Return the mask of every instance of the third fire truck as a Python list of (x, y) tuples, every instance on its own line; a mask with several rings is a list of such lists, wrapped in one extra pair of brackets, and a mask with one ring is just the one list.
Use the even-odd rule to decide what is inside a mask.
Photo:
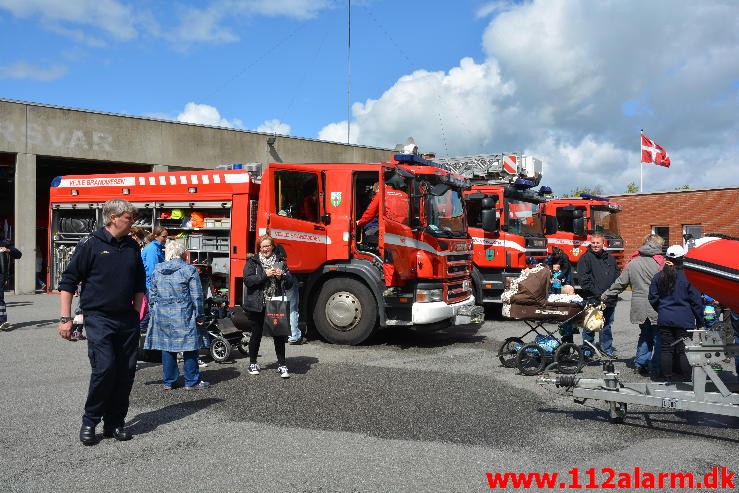
[[(465, 194), (474, 249), (473, 258), (473, 280), (476, 297), (485, 303), (499, 303), (508, 278), (516, 278), (526, 266), (527, 258), (532, 257), (542, 260), (548, 254), (542, 210), (545, 201), (546, 187), (534, 190), (541, 180), (542, 163), (538, 159), (518, 153), (502, 153), (460, 157), (434, 159), (441, 165), (472, 180), (473, 186)], [(491, 228), (483, 228), (482, 211), (492, 207), (495, 212), (495, 225)], [(553, 224), (550, 220), (549, 232), (554, 232)]]
[(605, 239), (605, 249), (616, 258), (619, 270), (623, 268), (624, 256), (624, 241), (620, 234), (618, 221), (621, 208), (618, 204), (611, 202), (607, 199), (589, 194), (582, 194), (578, 197), (549, 199), (544, 206), (544, 212), (547, 217), (556, 219), (557, 231), (547, 234), (549, 254), (556, 245), (567, 255), (576, 273), (579, 258), (584, 254), (590, 243), (591, 235), (597, 232), (603, 234)]
[[(287, 252), (288, 265), (302, 285), (300, 296), (301, 324), (311, 323), (327, 341), (342, 344), (359, 344), (381, 327), (406, 326), (420, 330), (483, 322), (482, 309), (475, 304), (471, 279), (472, 263), (472, 241), (469, 236), (462, 193), (470, 187), (469, 181), (413, 154), (399, 154), (387, 163), (361, 164), (269, 164), (262, 173), (244, 170), (220, 170), (63, 176), (54, 180), (50, 192), (50, 288), (56, 286), (78, 240), (102, 225), (101, 205), (111, 198), (125, 198), (136, 205), (140, 213), (138, 224), (149, 229), (159, 225), (167, 227), (170, 239), (185, 242), (190, 262), (197, 265), (207, 280), (206, 291), (228, 292), (231, 305), (240, 304), (243, 293), (242, 273), (247, 257), (255, 251), (256, 237), (269, 232)], [(356, 221), (368, 206), (376, 182), (381, 199), (374, 231), (356, 227)], [(403, 215), (389, 214), (384, 199), (387, 186), (406, 197)]]

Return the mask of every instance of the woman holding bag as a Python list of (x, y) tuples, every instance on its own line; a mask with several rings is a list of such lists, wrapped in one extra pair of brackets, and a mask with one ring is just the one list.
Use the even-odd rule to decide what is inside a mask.
[[(252, 325), (252, 331), (249, 346), (249, 353), (250, 359), (249, 374), (258, 375), (261, 370), (257, 362), (257, 358), (260, 346), (263, 331), (267, 301), (274, 296), (282, 296), (292, 287), (294, 280), (283, 257), (276, 252), (274, 239), (265, 233), (258, 240), (258, 254), (249, 258), (243, 272), (245, 291), (243, 307)], [(285, 348), (288, 336), (272, 336), (278, 361), (278, 371), (282, 378), (290, 378), (285, 359)], [(288, 316), (289, 312), (282, 315)]]

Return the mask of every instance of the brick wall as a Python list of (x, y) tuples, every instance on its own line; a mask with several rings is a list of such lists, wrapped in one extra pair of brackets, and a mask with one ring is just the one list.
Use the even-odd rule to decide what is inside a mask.
[(683, 244), (683, 225), (701, 225), (703, 234), (710, 233), (719, 233), (739, 237), (739, 186), (730, 188), (695, 190), (680, 190), (665, 192), (626, 194), (609, 197), (612, 201), (621, 205), (622, 211), (619, 215), (619, 224), (625, 243), (625, 254), (627, 258), (640, 246), (644, 235), (651, 233), (654, 226), (669, 226), (669, 244)]

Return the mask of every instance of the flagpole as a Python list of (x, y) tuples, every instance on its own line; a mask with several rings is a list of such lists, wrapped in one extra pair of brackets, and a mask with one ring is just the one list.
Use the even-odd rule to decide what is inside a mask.
[[(642, 192), (643, 190), (643, 162), (641, 162), (641, 157), (640, 158), (640, 186), (639, 191)], [(641, 135), (643, 135), (643, 129), (641, 129), (640, 134), (640, 148), (639, 155), (641, 156), (641, 144), (642, 140), (641, 139)]]

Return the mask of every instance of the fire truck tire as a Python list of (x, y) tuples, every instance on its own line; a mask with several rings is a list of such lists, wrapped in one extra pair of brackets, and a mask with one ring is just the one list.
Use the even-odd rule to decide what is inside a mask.
[(377, 326), (377, 303), (368, 287), (356, 279), (336, 278), (327, 281), (321, 289), (316, 301), (313, 318), (316, 328), (323, 338), (334, 344), (355, 345), (362, 343), (372, 335)]

